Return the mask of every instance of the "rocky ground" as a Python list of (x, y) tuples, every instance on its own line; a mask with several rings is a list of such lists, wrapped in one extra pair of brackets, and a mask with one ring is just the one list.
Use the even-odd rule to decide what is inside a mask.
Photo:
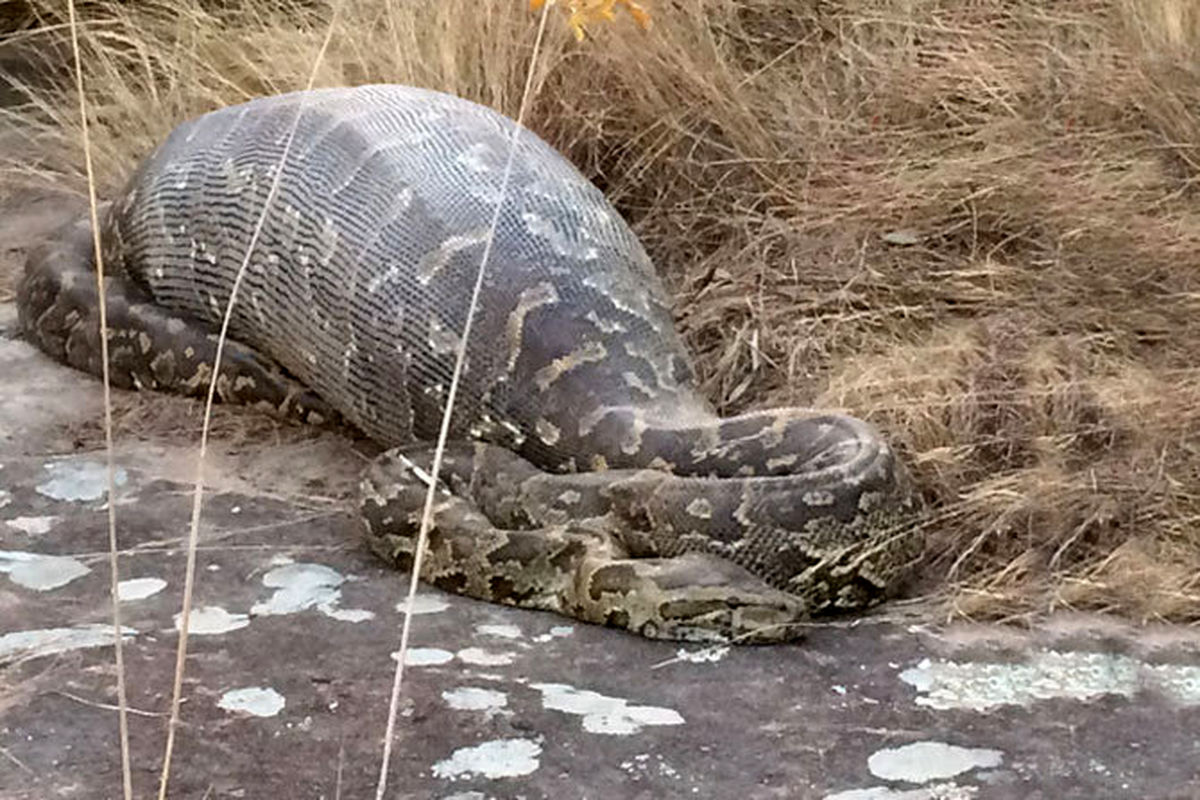
[[(1200, 798), (1200, 637), (1194, 629), (1132, 627), (1098, 618), (1056, 617), (1034, 630), (977, 626), (940, 627), (886, 619), (816, 626), (799, 646), (727, 649), (657, 643), (550, 615), (493, 606), (420, 588), (387, 796), (405, 798), (824, 798), (828, 800), (920, 800), (924, 798)], [(258, 797), (285, 785), (295, 797), (371, 797), (378, 772), (407, 581), (375, 560), (360, 542), (347, 499), (363, 460), (349, 440), (334, 433), (265, 432), (217, 439), (209, 461), (185, 697), (171, 780), (172, 798)], [(120, 788), (102, 450), (94, 446), (102, 394), (97, 381), (51, 362), (16, 337), (14, 305), (0, 302), (0, 661), (0, 798), (117, 798)], [(142, 798), (156, 792), (173, 674), (196, 436), (190, 429), (123, 436), (117, 447), (121, 588), (135, 792)], [(52, 228), (64, 202), (27, 196), (0, 208), (0, 271), (12, 273), (25, 247)]]

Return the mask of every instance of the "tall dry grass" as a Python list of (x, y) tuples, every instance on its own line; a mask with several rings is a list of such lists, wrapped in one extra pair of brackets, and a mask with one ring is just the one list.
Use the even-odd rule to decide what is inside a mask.
[[(822, 0), (648, 0), (655, 24), (647, 34), (623, 18), (580, 46), (563, 26), (552, 26), (537, 71), (529, 125), (571, 157), (633, 222), (677, 297), (681, 327), (699, 356), (703, 390), (727, 412), (770, 404), (814, 403), (845, 408), (878, 422), (900, 445), (930, 503), (928, 582), (946, 615), (1019, 617), (1061, 607), (1111, 610), (1138, 619), (1200, 620), (1200, 59), (1200, 7), (1186, 0)], [(82, 6), (97, 170), (110, 191), (176, 121), (221, 105), (303, 85), (329, 10), (326, 2), (101, 0)], [(317, 84), (406, 82), (452, 91), (513, 114), (519, 101), (535, 20), (522, 0), (447, 0), (431, 3), (348, 1)], [(29, 0), (8, 6), (6, 48), (44, 61), (19, 77), (27, 103), (3, 112), (41, 158), (0, 155), (3, 184), (82, 185), (71, 97), (60, 77), (63, 1)]]

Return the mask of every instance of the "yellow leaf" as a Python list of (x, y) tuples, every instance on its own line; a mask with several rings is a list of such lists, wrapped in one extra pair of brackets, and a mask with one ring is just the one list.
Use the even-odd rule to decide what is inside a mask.
[[(598, 21), (615, 21), (615, 7), (623, 6), (639, 26), (647, 30), (650, 26), (651, 18), (646, 9), (633, 0), (566, 0), (564, 5), (570, 10), (567, 23), (578, 41), (585, 39), (585, 27)], [(545, 0), (530, 0), (530, 8), (535, 11), (541, 9), (545, 4)]]
[(636, 23), (644, 29), (649, 29), (651, 25), (651, 18), (649, 13), (645, 9), (635, 2), (631, 0), (626, 0), (625, 4)]
[(583, 26), (584, 18), (578, 11), (573, 13), (568, 20), (569, 26), (573, 31), (578, 42), (584, 40), (584, 30)]

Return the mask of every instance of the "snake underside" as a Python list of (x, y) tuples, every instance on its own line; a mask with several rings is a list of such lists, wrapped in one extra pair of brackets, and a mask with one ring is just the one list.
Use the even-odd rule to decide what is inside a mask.
[[(466, 355), (422, 578), (445, 589), (495, 602), (548, 610), (661, 638), (768, 642), (797, 638), (799, 622), (816, 611), (863, 608), (895, 591), (921, 549), (910, 523), (914, 501), (902, 469), (878, 431), (854, 417), (803, 409), (776, 409), (720, 419), (694, 388), (690, 358), (674, 327), (666, 294), (641, 244), (603, 195), (558, 153), (527, 130), (519, 133), (506, 185), (504, 179), (514, 123), (492, 110), (446, 94), (403, 86), (382, 85), (292, 93), (225, 108), (183, 123), (141, 164), (101, 220), (112, 373), (116, 385), (198, 395), (206, 391), (216, 347), (215, 333), (245, 261), (217, 386), (220, 400), (262, 405), (293, 419), (346, 421), (389, 449), (364, 472), (360, 508), (371, 549), (401, 567), (410, 567), (432, 453), (475, 280), (500, 203)], [(97, 304), (89, 225), (80, 220), (30, 255), (17, 300), (23, 332), (47, 353), (92, 374), (100, 373)]]

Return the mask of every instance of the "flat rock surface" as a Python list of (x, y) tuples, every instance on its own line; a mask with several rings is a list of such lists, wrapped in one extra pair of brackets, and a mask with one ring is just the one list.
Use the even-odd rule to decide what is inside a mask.
[[(731, 649), (660, 643), (546, 614), (502, 608), (420, 587), (386, 793), (395, 798), (836, 798), (840, 800), (921, 800), (925, 798), (1187, 798), (1200, 796), (1200, 635), (1183, 628), (1134, 628), (1095, 618), (1063, 617), (1032, 631), (983, 626), (932, 627), (890, 616), (815, 625), (800, 645)], [(209, 454), (182, 714), (172, 763), (170, 797), (251, 798), (285, 787), (290, 798), (374, 797), (408, 579), (376, 561), (361, 542), (349, 500), (364, 457), (344, 435), (268, 427), (216, 437)], [(102, 393), (96, 380), (55, 364), (16, 338), (13, 304), (0, 303), (0, 660), (0, 798), (119, 798), (121, 782), (109, 585), (105, 453), (96, 443)], [(122, 418), (116, 453), (122, 619), (135, 795), (149, 798), (157, 791), (174, 670), (198, 425), (193, 404), (172, 398), (153, 401), (154, 413)], [(178, 431), (159, 432), (180, 408)]]

